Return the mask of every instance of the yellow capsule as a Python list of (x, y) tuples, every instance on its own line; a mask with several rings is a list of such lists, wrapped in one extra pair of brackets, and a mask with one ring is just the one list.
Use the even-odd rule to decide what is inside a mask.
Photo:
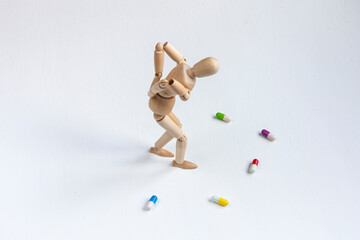
[(227, 206), (228, 204), (228, 200), (225, 199), (214, 195), (213, 197), (212, 195), (211, 201), (220, 204), (218, 205)]

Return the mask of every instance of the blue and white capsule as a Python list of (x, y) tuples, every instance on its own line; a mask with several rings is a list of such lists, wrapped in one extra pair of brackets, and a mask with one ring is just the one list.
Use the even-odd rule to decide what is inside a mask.
[(157, 199), (158, 199), (156, 195), (153, 195), (149, 200), (145, 206), (145, 210), (151, 210), (157, 201)]

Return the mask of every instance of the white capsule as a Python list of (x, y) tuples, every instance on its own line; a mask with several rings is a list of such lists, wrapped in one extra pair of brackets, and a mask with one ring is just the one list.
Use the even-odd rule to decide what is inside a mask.
[(152, 209), (155, 204), (151, 201), (150, 201), (145, 205), (145, 209), (148, 210)]
[(215, 203), (218, 203), (220, 198), (220, 197), (213, 195), (215, 196), (212, 196), (210, 200)]
[(267, 137), (269, 140), (274, 141), (275, 139), (274, 135), (270, 133), (269, 134)]
[(257, 167), (255, 164), (251, 164), (250, 169), (249, 167), (249, 172), (252, 173), (254, 173), (256, 171)]
[(223, 121), (228, 122), (228, 123), (232, 121), (231, 120), (229, 116), (224, 116)]

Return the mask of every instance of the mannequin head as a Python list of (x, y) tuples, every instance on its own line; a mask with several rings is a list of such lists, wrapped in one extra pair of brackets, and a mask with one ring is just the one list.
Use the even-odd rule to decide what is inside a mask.
[(212, 57), (208, 57), (204, 59), (195, 64), (192, 68), (187, 70), (188, 75), (192, 78), (196, 77), (200, 77), (198, 78), (209, 76), (214, 74), (218, 72), (220, 66), (219, 63), (216, 58)]

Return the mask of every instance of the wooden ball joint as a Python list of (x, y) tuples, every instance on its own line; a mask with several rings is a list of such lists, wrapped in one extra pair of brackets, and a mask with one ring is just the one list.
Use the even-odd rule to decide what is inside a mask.
[[(204, 59), (197, 63), (191, 68), (182, 54), (173, 46), (167, 42), (163, 44), (159, 43), (155, 46), (154, 56), (155, 76), (149, 90), (148, 95), (150, 97), (149, 106), (153, 113), (156, 121), (159, 125), (165, 129), (165, 133), (155, 142), (154, 147), (150, 148), (149, 152), (165, 157), (174, 157), (174, 154), (162, 148), (174, 138), (177, 138), (175, 159), (172, 163), (172, 166), (187, 169), (194, 169), (198, 166), (191, 162), (184, 160), (187, 143), (187, 139), (182, 130), (182, 126), (179, 120), (172, 111), (175, 104), (175, 96), (179, 96), (181, 100), (186, 101), (190, 99), (190, 93), (194, 87), (196, 82), (196, 78), (201, 78), (215, 74), (219, 69), (219, 63), (216, 58), (210, 57)], [(164, 51), (171, 59), (175, 61), (177, 65), (171, 70), (167, 77), (162, 79), (162, 74), (164, 63)]]

